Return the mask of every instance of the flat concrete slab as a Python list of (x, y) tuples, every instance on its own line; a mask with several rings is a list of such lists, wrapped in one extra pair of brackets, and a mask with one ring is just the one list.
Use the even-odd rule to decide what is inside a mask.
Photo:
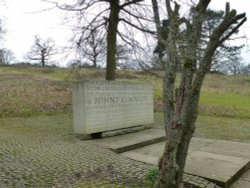
[(203, 177), (212, 181), (223, 187), (229, 187), (242, 173), (242, 171), (247, 164), (249, 163), (249, 159), (224, 155), (218, 154), (199, 151), (194, 151), (196, 152), (189, 153), (187, 159), (185, 170), (185, 172), (191, 174)]
[[(185, 172), (191, 174), (203, 177), (207, 179), (211, 180), (215, 182), (223, 187), (229, 187), (233, 182), (236, 179), (241, 175), (245, 168), (249, 165), (250, 161), (250, 144), (235, 142), (216, 140), (205, 139), (197, 138), (193, 138), (191, 142), (185, 170)], [(164, 142), (160, 142), (131, 151), (125, 152), (121, 154), (124, 156), (136, 160), (155, 165), (157, 165), (159, 159), (162, 154), (164, 146)], [(249, 178), (250, 175), (246, 174), (246, 178)]]
[(209, 145), (200, 149), (200, 151), (208, 152), (213, 153), (221, 154), (231, 156), (241, 157), (245, 158), (250, 159), (250, 145), (249, 143), (233, 142), (221, 140), (218, 140)]
[[(223, 187), (229, 187), (242, 173), (244, 169), (249, 163), (250, 159), (235, 156), (231, 156), (219, 154), (200, 151), (198, 150), (194, 151), (194, 147), (195, 148), (200, 148), (196, 145), (192, 146), (192, 141), (190, 148), (193, 148), (189, 153), (187, 159), (185, 171), (186, 173), (195, 175), (203, 177), (212, 181)], [(163, 142), (143, 147), (135, 150), (129, 151), (122, 153), (123, 156), (136, 160), (155, 165), (157, 165), (159, 159), (163, 152), (164, 142)], [(201, 145), (205, 143), (207, 142), (201, 142)], [(199, 149), (204, 149), (203, 147)]]
[(105, 146), (106, 146), (113, 151), (117, 153), (120, 153), (135, 149), (152, 144), (165, 140), (165, 134), (164, 130), (160, 129), (148, 129), (141, 131), (127, 134), (110, 137), (105, 138), (97, 140), (95, 140), (96, 143), (100, 143)]
[[(223, 187), (229, 187), (236, 178), (240, 175), (241, 171), (249, 161), (248, 159), (217, 154), (210, 153), (204, 152), (197, 151), (188, 154), (185, 171), (185, 173), (196, 175), (210, 180), (214, 182)], [(132, 151), (122, 153), (123, 156), (139, 161), (155, 165), (157, 165), (160, 156), (155, 156), (157, 155), (152, 156), (143, 152), (143, 149), (146, 149), (146, 147)]]
[[(185, 171), (187, 173), (203, 177), (215, 182), (223, 187), (229, 187), (246, 169), (250, 163), (250, 144), (246, 143), (234, 142), (228, 141), (197, 138), (192, 138), (187, 159)], [(155, 165), (157, 165), (158, 161), (162, 154), (165, 142), (158, 142), (165, 139), (164, 131), (161, 129), (149, 129), (143, 131), (112, 137), (96, 140), (96, 142), (106, 146), (117, 153), (122, 153), (123, 156), (136, 160)], [(246, 178), (244, 181), (250, 182), (249, 181), (250, 174), (244, 174)]]
[(205, 148), (215, 143), (216, 141), (216, 140), (199, 138), (193, 137), (190, 144), (189, 148), (188, 153), (192, 153), (190, 152), (201, 150), (203, 148)]

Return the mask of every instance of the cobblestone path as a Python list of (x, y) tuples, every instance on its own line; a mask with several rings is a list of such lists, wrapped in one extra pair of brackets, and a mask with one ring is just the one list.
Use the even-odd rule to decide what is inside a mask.
[[(126, 187), (142, 187), (142, 181), (148, 171), (152, 166), (125, 158), (108, 150), (98, 145), (93, 144), (90, 140), (80, 140), (75, 137), (72, 132), (72, 125), (70, 115), (58, 115), (54, 116), (39, 116), (28, 118), (4, 118), (0, 119), (0, 188), (63, 188), (74, 188), (81, 187), (85, 188), (92, 187), (115, 187), (119, 188)], [(200, 184), (208, 185), (209, 182), (201, 182), (200, 178), (196, 179), (191, 176), (185, 176), (192, 181), (200, 182)]]

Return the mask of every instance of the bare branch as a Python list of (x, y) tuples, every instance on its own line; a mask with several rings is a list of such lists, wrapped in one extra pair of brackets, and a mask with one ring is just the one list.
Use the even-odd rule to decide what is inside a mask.
[(243, 19), (240, 21), (241, 22), (237, 24), (227, 35), (220, 39), (220, 43), (222, 44), (222, 43), (230, 38), (230, 36), (231, 36), (238, 31), (238, 29), (247, 21), (247, 17), (246, 19), (245, 14), (241, 15), (244, 17), (238, 19)]
[(180, 5), (176, 2), (175, 3), (174, 12), (175, 14), (179, 14)]
[(124, 8), (120, 10), (122, 10), (123, 11), (134, 18), (138, 20), (140, 19), (146, 21), (151, 22), (155, 22), (153, 20), (146, 18), (143, 16), (136, 15), (132, 13), (132, 12), (127, 10)]
[(167, 12), (169, 16), (172, 14), (173, 10), (172, 11), (170, 0), (165, 0), (166, 8)]
[(158, 38), (160, 37), (159, 33), (160, 35), (161, 25), (159, 11), (158, 3), (157, 0), (151, 0), (154, 14), (154, 19), (156, 26)]
[(134, 4), (144, 1), (142, 0), (130, 0), (132, 1), (128, 1), (121, 5), (120, 4), (120, 9), (124, 9), (123, 8), (132, 4)]
[(149, 70), (149, 67), (144, 67), (146, 66), (141, 63), (139, 63), (139, 65), (142, 69), (143, 71), (158, 78), (162, 78), (164, 77), (159, 74), (155, 73), (154, 72)]
[(206, 11), (207, 8), (211, 1), (212, 0), (199, 0), (198, 4), (197, 4), (196, 8), (202, 12)]
[[(89, 3), (84, 3), (83, 5), (83, 3), (71, 5), (65, 4), (59, 4), (58, 2), (47, 0), (42, 0), (42, 1), (54, 4), (56, 7), (62, 10), (69, 11), (82, 11), (86, 10), (90, 8), (96, 4), (101, 3), (99, 2), (103, 2), (101, 0), (97, 1), (98, 0), (87, 2)], [(77, 5), (81, 5), (79, 6), (85, 5), (84, 7), (80, 8), (74, 8), (78, 6)]]
[(183, 17), (183, 18), (180, 19), (180, 24), (183, 23), (185, 23), (186, 27), (186, 28), (190, 30), (192, 27), (192, 26), (189, 20)]
[(123, 41), (128, 44), (128, 45), (133, 46), (136, 44), (134, 42), (136, 41), (131, 40), (128, 36), (124, 35), (119, 31), (117, 31), (118, 36), (123, 40), (121, 41)]
[(230, 5), (227, 1), (226, 6), (225, 13), (226, 17), (229, 13), (230, 11)]
[(137, 29), (137, 30), (151, 34), (155, 34), (155, 32), (147, 29), (142, 28), (126, 20), (122, 18), (119, 19), (119, 20), (124, 22), (129, 25)]

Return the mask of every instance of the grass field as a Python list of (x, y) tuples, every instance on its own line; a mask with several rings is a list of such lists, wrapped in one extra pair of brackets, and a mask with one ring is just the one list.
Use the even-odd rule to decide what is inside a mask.
[[(76, 70), (63, 68), (15, 67), (0, 67), (0, 117), (31, 117), (35, 115), (45, 114), (49, 115), (61, 113), (71, 113), (72, 106), (71, 91), (72, 81), (78, 79), (104, 79), (105, 75), (105, 70), (86, 69)], [(248, 133), (250, 132), (250, 76), (228, 76), (217, 74), (208, 74), (203, 86), (200, 102), (200, 114), (197, 123), (197, 127), (195, 135), (201, 137), (246, 141), (250, 141), (250, 137)], [(144, 73), (139, 73), (135, 71), (128, 71), (118, 71), (117, 80), (121, 81), (138, 82), (149, 82), (153, 84), (154, 92), (155, 116), (155, 126), (162, 126), (162, 83), (161, 79)]]

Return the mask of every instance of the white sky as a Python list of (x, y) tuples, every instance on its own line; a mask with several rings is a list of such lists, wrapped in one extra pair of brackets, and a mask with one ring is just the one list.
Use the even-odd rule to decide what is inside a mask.
[[(6, 22), (7, 30), (7, 34), (5, 38), (5, 47), (12, 50), (15, 54), (18, 60), (22, 60), (25, 53), (29, 51), (30, 48), (34, 41), (34, 35), (40, 35), (42, 38), (51, 37), (55, 40), (57, 47), (69, 45), (68, 41), (72, 34), (70, 27), (62, 23), (64, 14), (63, 12), (55, 9), (48, 11), (40, 11), (52, 6), (39, 0), (6, 0), (7, 7), (0, 6), (0, 17), (4, 17)], [(248, 17), (250, 14), (250, 9), (248, 8), (250, 5), (250, 1), (244, 0), (227, 0), (231, 3), (231, 7), (235, 9), (240, 13), (245, 11)], [(226, 0), (212, 0), (209, 7), (220, 10), (224, 10)], [(244, 34), (250, 39), (250, 23), (248, 20), (241, 29), (241, 35)], [(250, 53), (246, 47), (242, 53), (245, 62), (250, 62)], [(244, 38), (243, 43), (248, 45), (248, 40)], [(188, 2), (188, 0), (182, 0), (184, 1)], [(64, 63), (60, 65), (66, 65)]]
[(37, 35), (41, 36), (41, 38), (45, 38), (50, 37), (54, 39), (57, 47), (61, 47), (69, 45), (68, 42), (72, 36), (70, 27), (63, 23), (64, 13), (55, 9), (47, 11), (42, 11), (52, 6), (50, 4), (42, 2), (39, 0), (6, 0), (8, 2), (6, 7), (2, 8), (3, 15), (4, 19), (6, 25), (7, 33), (5, 37), (5, 44), (6, 48), (11, 49), (15, 55), (18, 60), (22, 60), (24, 55), (29, 51), (31, 46), (34, 42), (34, 36)]

